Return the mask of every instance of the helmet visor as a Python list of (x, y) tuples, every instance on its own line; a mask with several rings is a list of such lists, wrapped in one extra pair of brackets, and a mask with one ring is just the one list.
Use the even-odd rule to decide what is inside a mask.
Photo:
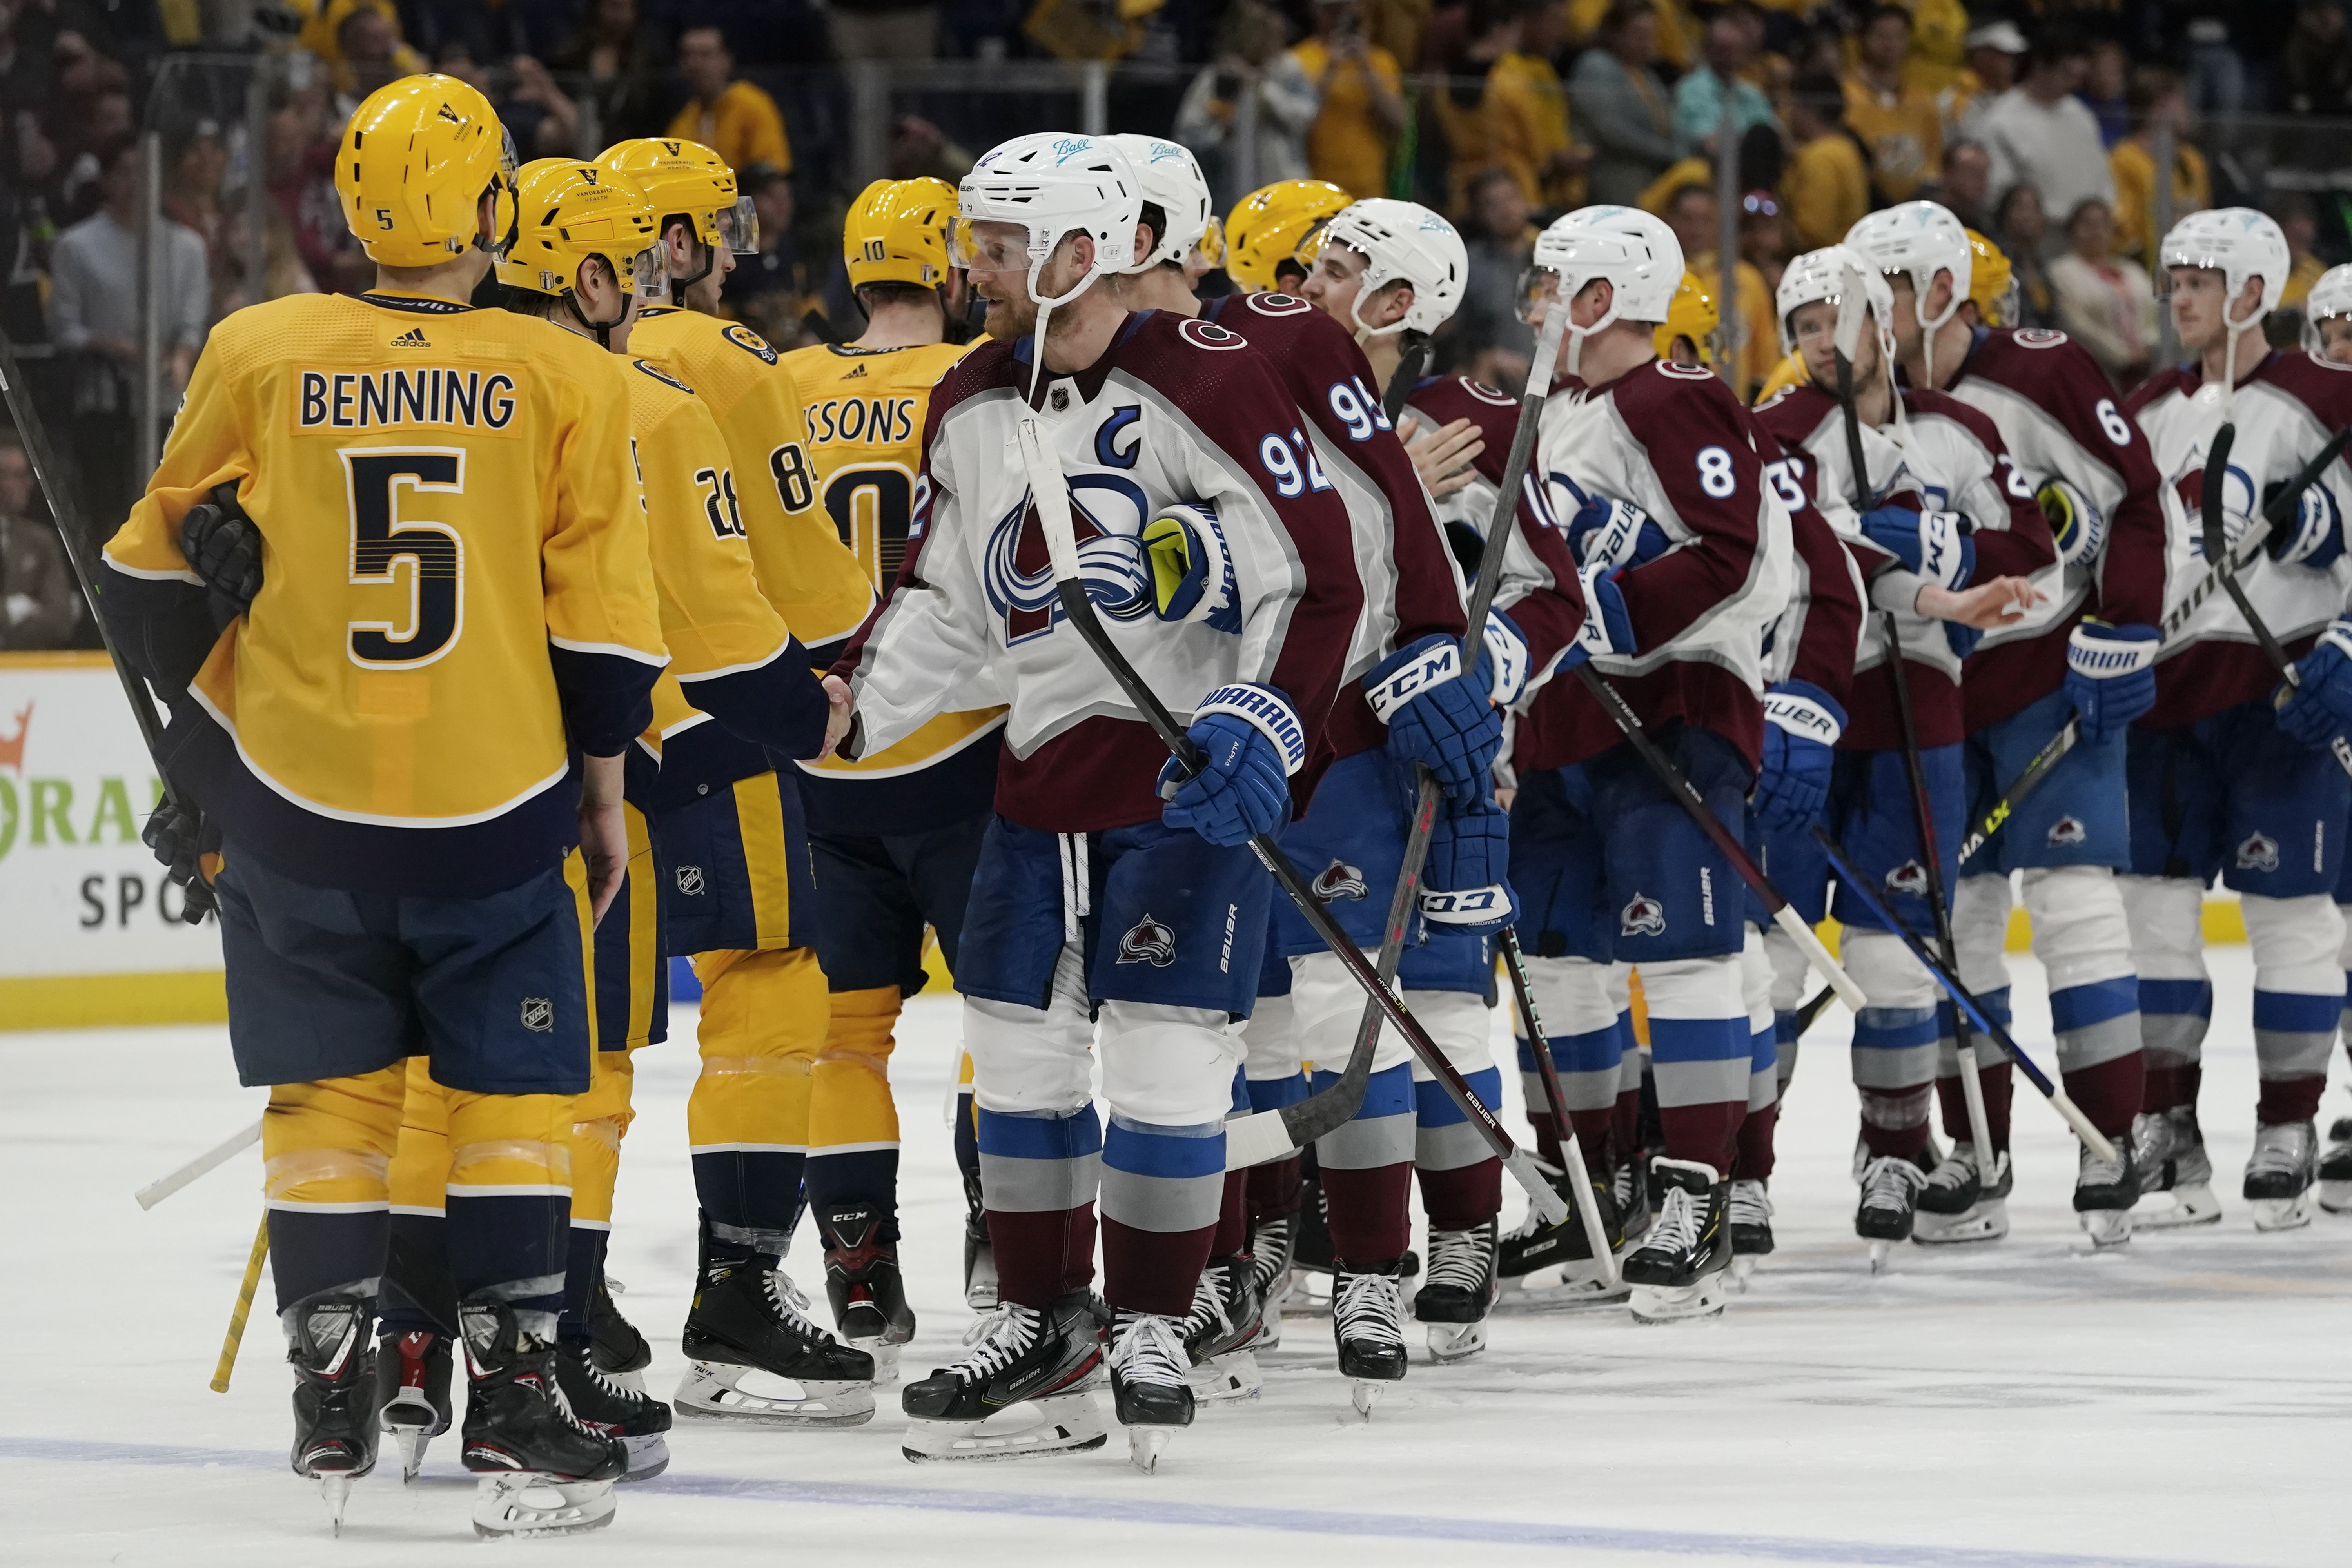
[(1022, 226), (1006, 222), (958, 216), (949, 227), (950, 263), (960, 268), (994, 272), (1026, 271), (1031, 262), (1029, 233)]
[(658, 246), (649, 246), (626, 260), (621, 271), (621, 280), (625, 292), (644, 293), (666, 275), (666, 258), (664, 250)]
[(736, 256), (756, 255), (760, 248), (760, 225), (755, 201), (749, 195), (740, 195), (731, 208), (719, 210), (716, 216), (720, 242)]
[(1516, 290), (1515, 309), (1517, 319), (1523, 323), (1534, 325), (1539, 311), (1559, 297), (1560, 280), (1559, 273), (1549, 268), (1531, 266), (1522, 269)]

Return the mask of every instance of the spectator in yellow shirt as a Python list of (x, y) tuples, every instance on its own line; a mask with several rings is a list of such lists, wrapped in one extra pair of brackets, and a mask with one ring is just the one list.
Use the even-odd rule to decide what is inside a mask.
[(718, 153), (731, 166), (740, 170), (754, 163), (764, 163), (789, 175), (793, 164), (782, 115), (772, 96), (750, 81), (733, 79), (734, 62), (719, 27), (694, 26), (678, 35), (678, 68), (692, 98), (669, 123), (665, 135), (703, 142)]
[(1790, 223), (1805, 250), (1840, 243), (1848, 230), (1872, 209), (1870, 175), (1858, 142), (1843, 121), (1843, 90), (1837, 78), (1825, 71), (1808, 71), (1793, 82), (1787, 119), (1796, 148), (1782, 181), (1782, 195)]
[(1571, 146), (1565, 91), (1549, 62), (1523, 51), (1525, 16), (1496, 12), (1488, 31), (1469, 42), (1462, 60), (1428, 100), (1451, 153), (1449, 211), (1461, 216), (1470, 212), (1472, 182), (1487, 170), (1499, 167), (1512, 174), (1529, 207), (1570, 206), (1580, 194), (1582, 172), (1590, 154)]
[[(1737, 315), (1721, 322), (1717, 364), (1727, 355), (1733, 373), (1734, 391), (1744, 400), (1771, 370), (1779, 357), (1772, 291), (1759, 270), (1744, 259), (1737, 259), (1734, 268)], [(1682, 248), (1686, 269), (1698, 276), (1720, 305), (1723, 299), (1717, 257), (1720, 247), (1720, 207), (1710, 184), (1695, 179), (1680, 185), (1668, 196), (1660, 214), (1674, 231)]]
[(1389, 153), (1403, 124), (1401, 70), (1393, 55), (1367, 42), (1357, 0), (1317, 0), (1314, 34), (1289, 51), (1309, 80), (1316, 83), (1320, 108), (1306, 136), (1308, 163), (1313, 176), (1338, 185), (1360, 199), (1387, 195)]
[(1934, 94), (1906, 79), (1906, 63), (1912, 45), (1913, 23), (1909, 12), (1895, 5), (1879, 5), (1862, 28), (1856, 62), (1844, 77), (1845, 122), (1870, 150), (1872, 170), (1878, 189), (1890, 203), (1911, 199), (1940, 163), (1942, 146), (1941, 115)]
[(2186, 139), (2189, 109), (2180, 75), (2163, 67), (2143, 67), (2134, 72), (2126, 95), (2133, 130), (2109, 153), (2109, 163), (2116, 192), (2116, 251), (2134, 256), (2153, 271), (2161, 236), (2154, 220), (2156, 184), (2156, 144), (2159, 129), (2169, 127), (2173, 144), (2172, 221), (2211, 205), (2210, 178), (2202, 153)]

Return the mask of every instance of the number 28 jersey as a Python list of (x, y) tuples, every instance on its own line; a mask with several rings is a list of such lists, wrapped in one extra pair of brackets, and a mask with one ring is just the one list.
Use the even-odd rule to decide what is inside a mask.
[[(922, 463), (921, 440), (932, 387), (974, 345), (942, 344), (877, 350), (819, 344), (782, 357), (798, 390), (819, 502), (881, 595), (887, 595), (904, 557)], [(887, 750), (852, 763), (835, 756), (801, 763), (803, 796), (813, 826), (822, 831), (907, 833), (987, 808), (994, 794), (997, 733), (1006, 710), (992, 708), (940, 714)]]

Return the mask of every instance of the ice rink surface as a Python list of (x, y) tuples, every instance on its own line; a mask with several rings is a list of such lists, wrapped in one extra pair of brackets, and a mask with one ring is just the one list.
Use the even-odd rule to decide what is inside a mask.
[[(354, 1489), (342, 1538), (331, 1541), (314, 1488), (288, 1472), (289, 1384), (266, 1282), (230, 1394), (206, 1388), (259, 1209), (255, 1151), (147, 1214), (131, 1194), (257, 1115), (262, 1094), (236, 1089), (220, 1029), (0, 1035), (0, 1177), (7, 1201), (0, 1337), (16, 1359), (0, 1391), (0, 1563), (412, 1565), (444, 1547), (552, 1559), (668, 1565), (742, 1559), (821, 1564), (1112, 1563), (1429, 1564), (1455, 1563), (2009, 1564), (2117, 1563), (2299, 1565), (2352, 1562), (2341, 1477), (2352, 1437), (2352, 1218), (2262, 1237), (2236, 1191), (2252, 1133), (2251, 967), (2242, 946), (2215, 952), (2217, 1013), (2201, 1103), (2225, 1218), (2094, 1258), (2068, 1207), (2075, 1154), (2061, 1123), (2020, 1080), (2013, 1234), (1990, 1249), (1903, 1249), (1875, 1279), (1852, 1231), (1853, 1110), (1843, 1013), (1832, 1008), (1807, 1040), (1780, 1133), (1776, 1252), (1719, 1323), (1642, 1329), (1619, 1308), (1499, 1315), (1484, 1358), (1452, 1369), (1417, 1361), (1368, 1424), (1352, 1419), (1324, 1319), (1291, 1319), (1257, 1405), (1202, 1416), (1148, 1479), (1129, 1468), (1118, 1429), (1100, 1452), (1008, 1465), (912, 1466), (900, 1458), (895, 1389), (870, 1425), (843, 1433), (677, 1430), (667, 1475), (622, 1490), (615, 1526), (583, 1539), (493, 1546), (473, 1541), (454, 1436), (437, 1442), (417, 1485), (403, 1489), (394, 1458)], [(671, 1044), (639, 1054), (637, 1120), (626, 1142), (610, 1271), (628, 1287), (621, 1307), (656, 1343), (649, 1389), (669, 1394), (694, 1252), (683, 1105), (695, 1071), (691, 1012), (679, 1012)], [(928, 993), (909, 1005), (898, 1051), (907, 1270), (921, 1328), (906, 1358), (916, 1375), (950, 1356), (971, 1319), (958, 1290), (960, 1198), (940, 1110), (959, 1016), (953, 996)], [(2021, 1040), (2051, 1061), (2038, 970), (2017, 960)], [(822, 1299), (822, 1268), (807, 1225), (789, 1268)], [(2332, 1089), (2322, 1124), (2348, 1107)]]

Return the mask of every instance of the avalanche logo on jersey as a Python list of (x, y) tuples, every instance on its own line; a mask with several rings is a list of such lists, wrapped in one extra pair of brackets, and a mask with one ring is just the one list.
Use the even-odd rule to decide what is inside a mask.
[(2275, 841), (2256, 830), (2238, 846), (2236, 853), (2236, 866), (2238, 869), (2267, 873), (2275, 872), (2279, 868), (2279, 847)]
[(2071, 816), (2062, 816), (2048, 830), (2045, 836), (2046, 846), (2052, 847), (2065, 847), (2080, 846), (2087, 842), (2087, 830), (2085, 825)]
[(1621, 936), (1663, 936), (1666, 929), (1665, 913), (1662, 903), (1638, 891), (1621, 912)]
[(1328, 868), (1317, 877), (1311, 886), (1313, 893), (1327, 903), (1341, 899), (1362, 900), (1368, 896), (1369, 889), (1363, 871), (1336, 857)]
[[(1145, 492), (1138, 483), (1118, 475), (1082, 471), (1068, 477), (1073, 535), (1087, 596), (1102, 613), (1120, 620), (1135, 620), (1154, 606), (1153, 579), (1139, 538), (1150, 513)], [(1049, 633), (1064, 616), (1042, 523), (1025, 490), (1019, 504), (992, 528), (984, 557), (982, 578), (993, 610), (1003, 618), (1007, 648)]]
[(1890, 892), (1925, 898), (1927, 890), (1927, 872), (1916, 858), (1906, 860), (1887, 872), (1885, 879), (1885, 889)]
[[(2205, 552), (2202, 524), (2204, 473), (2208, 448), (2204, 441), (2196, 443), (2183, 459), (2183, 469), (2172, 481), (2172, 488), (2189, 526), (2189, 545), (2191, 557), (2201, 559)], [(2256, 494), (2250, 472), (2233, 464), (2225, 467), (2223, 501), (2224, 534), (2226, 542), (2234, 548), (2256, 506)]]
[(1176, 958), (1175, 934), (1171, 928), (1154, 920), (1148, 912), (1121, 936), (1115, 963), (1118, 964), (1146, 963), (1159, 968), (1169, 967)]

